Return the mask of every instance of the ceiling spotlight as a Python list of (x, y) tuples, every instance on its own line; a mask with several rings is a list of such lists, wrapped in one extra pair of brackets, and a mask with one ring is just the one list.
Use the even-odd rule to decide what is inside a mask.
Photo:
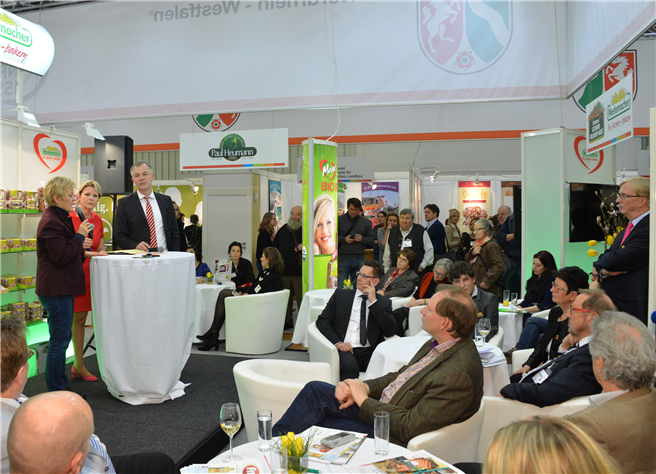
[(377, 184), (372, 184), (371, 188), (373, 189), (371, 190), (375, 190), (377, 188)]
[(435, 176), (433, 175), (431, 175), (430, 178), (429, 178), (432, 183), (436, 182), (435, 181)]
[(477, 172), (476, 177), (474, 182), (475, 186), (478, 186), (480, 184), (479, 177), (478, 173)]
[(34, 115), (29, 113), (29, 109), (24, 106), (18, 106), (17, 111), (17, 120), (20, 122), (30, 126), (39, 127), (40, 129), (40, 126), (36, 119)]
[(197, 195), (199, 191), (199, 186), (197, 185), (195, 185), (191, 187), (193, 195)]
[(84, 127), (88, 136), (93, 137), (100, 140), (105, 140), (104, 136), (96, 129), (95, 129), (93, 124), (89, 122), (85, 123)]

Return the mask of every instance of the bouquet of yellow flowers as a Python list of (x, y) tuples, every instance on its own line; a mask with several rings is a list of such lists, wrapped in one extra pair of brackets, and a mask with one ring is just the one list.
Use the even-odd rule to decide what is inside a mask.
[(345, 279), (343, 283), (343, 288), (346, 289), (353, 289), (353, 285), (350, 279)]
[(285, 435), (281, 435), (277, 441), (273, 444), (273, 449), (278, 452), (283, 459), (286, 459), (287, 470), (288, 474), (300, 474), (307, 470), (308, 464), (308, 458), (309, 448), (316, 433), (316, 428), (310, 431), (305, 440), (300, 436), (295, 436), (294, 432), (289, 432)]

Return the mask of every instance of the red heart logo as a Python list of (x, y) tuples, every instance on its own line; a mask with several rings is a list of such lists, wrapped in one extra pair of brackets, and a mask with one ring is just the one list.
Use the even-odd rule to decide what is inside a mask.
[[(583, 159), (580, 153), (579, 148), (580, 143), (587, 138), (580, 136), (575, 139), (574, 146), (575, 152), (579, 160), (583, 165), (586, 169), (590, 169)], [(603, 163), (604, 154), (603, 150), (599, 150), (599, 160), (595, 168), (591, 170), (588, 174), (592, 174), (600, 168)]]
[(42, 133), (38, 133), (35, 137), (33, 142), (35, 151), (37, 155), (40, 160), (47, 168), (52, 170), (48, 174), (54, 173), (63, 167), (66, 161), (67, 157), (67, 151), (66, 147), (62, 141), (58, 140), (55, 140), (52, 142), (60, 146), (62, 154), (61, 159), (57, 167), (53, 169), (48, 165), (44, 158), (39, 149), (39, 143), (41, 139), (46, 138), (50, 139), (49, 135)]
[(238, 113), (233, 113), (231, 114), (219, 114), (219, 116), (221, 120), (226, 127), (230, 127), (238, 118), (241, 115)]

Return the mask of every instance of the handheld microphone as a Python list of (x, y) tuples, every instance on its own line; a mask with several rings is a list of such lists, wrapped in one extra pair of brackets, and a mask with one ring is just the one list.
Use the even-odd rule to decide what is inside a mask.
[[(76, 214), (77, 214), (81, 221), (83, 223), (86, 219), (81, 208), (78, 205), (75, 209)], [(93, 229), (95, 228), (94, 224), (90, 223), (91, 229), (89, 233), (88, 232), (88, 237), (93, 240)]]
[(651, 315), (651, 319), (652, 323), (656, 324), (656, 311), (653, 311)]

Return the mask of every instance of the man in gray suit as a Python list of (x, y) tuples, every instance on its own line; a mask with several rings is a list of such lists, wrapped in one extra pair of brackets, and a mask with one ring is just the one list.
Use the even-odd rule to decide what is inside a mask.
[(457, 261), (450, 269), (448, 273), (449, 281), (453, 284), (465, 290), (473, 299), (478, 309), (478, 318), (484, 317), (490, 320), (491, 330), (486, 338), (486, 342), (490, 340), (498, 331), (499, 323), (499, 315), (498, 308), (499, 302), (498, 297), (491, 293), (479, 290), (475, 283), (476, 283), (474, 270), (471, 264), (461, 261)]
[(584, 430), (619, 463), (622, 472), (635, 474), (656, 472), (656, 455), (654, 451), (654, 438), (656, 434), (656, 390), (653, 386), (656, 369), (656, 345), (654, 337), (638, 319), (626, 313), (607, 311), (593, 321), (591, 339), (589, 344), (594, 376), (603, 389), (602, 393), (590, 396), (591, 407), (566, 418)]

